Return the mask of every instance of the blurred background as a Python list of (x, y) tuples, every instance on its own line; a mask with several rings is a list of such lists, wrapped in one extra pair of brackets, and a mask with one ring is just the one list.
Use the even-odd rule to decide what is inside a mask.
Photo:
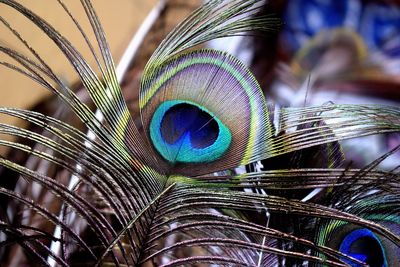
[[(273, 1), (265, 8), (266, 12), (277, 14), (282, 18), (284, 24), (279, 34), (274, 37), (264, 37), (254, 41), (255, 52), (252, 62), (252, 67), (262, 86), (268, 90), (267, 96), (271, 97), (275, 104), (283, 106), (301, 106), (334, 104), (383, 104), (400, 107), (400, 1), (381, 0), (291, 0), (289, 1)], [(361, 167), (400, 143), (398, 134), (378, 135), (341, 142), (348, 162), (357, 167)], [(400, 161), (400, 157), (394, 157), (381, 167), (391, 169)]]
[[(121, 0), (115, 5), (106, 0), (96, 0), (94, 4), (107, 36), (115, 62), (119, 61), (129, 42), (145, 18), (156, 4), (158, 0)], [(0, 14), (8, 23), (14, 27), (60, 76), (71, 84), (78, 79), (78, 77), (58, 49), (35, 25), (12, 9), (2, 5), (0, 10)], [(0, 106), (26, 108), (31, 108), (50, 96), (50, 93), (28, 78), (14, 71), (0, 67)], [(60, 32), (89, 60), (90, 64), (94, 64), (94, 59), (90, 57), (90, 52), (87, 48), (82, 37), (76, 29), (71, 20), (56, 1), (39, 0), (35, 1), (24, 0), (20, 2), (48, 21)], [(0, 44), (21, 51), (28, 52), (4, 25), (0, 25)], [(68, 1), (68, 7), (85, 29), (89, 29), (89, 22), (85, 19), (85, 13), (79, 1)], [(5, 55), (1, 53), (0, 61), (7, 59)], [(11, 118), (4, 118), (8, 122), (15, 123)], [(95, 36), (88, 31), (90, 38)]]

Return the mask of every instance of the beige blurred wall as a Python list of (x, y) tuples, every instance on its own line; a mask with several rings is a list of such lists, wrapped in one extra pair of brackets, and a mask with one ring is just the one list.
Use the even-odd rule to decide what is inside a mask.
[[(93, 4), (105, 30), (108, 41), (111, 48), (115, 63), (117, 64), (128, 43), (157, 0), (119, 0), (115, 1), (103, 0), (94, 0)], [(40, 54), (62, 78), (71, 82), (77, 77), (62, 55), (54, 45), (50, 45), (50, 40), (43, 35), (35, 26), (22, 16), (18, 14), (10, 8), (0, 4), (0, 15), (3, 17), (24, 36), (32, 47), (34, 47)], [(0, 106), (28, 108), (47, 96), (49, 93), (28, 79), (15, 72), (6, 69), (0, 65)], [(85, 47), (83, 40), (71, 21), (65, 14), (58, 4), (56, 0), (20, 0), (19, 2), (29, 7), (52, 24), (57, 30), (63, 34), (76, 46), (78, 50), (83, 52), (86, 58), (90, 51)], [(79, 0), (64, 1), (86, 30), (89, 30), (89, 24), (85, 17), (84, 10), (81, 8)], [(0, 25), (0, 44), (26, 51), (9, 32), (3, 25)], [(7, 60), (4, 55), (0, 55), (0, 61)], [(94, 62), (93, 58), (90, 58), (90, 63)]]
[[(94, 0), (93, 4), (105, 31), (111, 49), (115, 64), (117, 64), (129, 42), (147, 15), (159, 0), (119, 0), (115, 1), (105, 0)], [(61, 78), (70, 84), (77, 80), (77, 75), (55, 45), (35, 26), (28, 20), (7, 6), (0, 4), (0, 16), (6, 19), (9, 24), (19, 32)], [(51, 94), (28, 78), (17, 73), (0, 66), (0, 107), (15, 107), (28, 109)], [(67, 38), (88, 60), (90, 64), (94, 64), (94, 58), (90, 56), (90, 52), (83, 39), (71, 20), (62, 9), (56, 0), (17, 0), (42, 17)], [(90, 29), (90, 25), (86, 18), (85, 13), (78, 0), (64, 1), (93, 41), (94, 36)], [(4, 25), (0, 23), (0, 45), (12, 48), (29, 54), (27, 50), (10, 32)], [(0, 122), (24, 127), (24, 121), (0, 114)], [(12, 62), (8, 57), (0, 53), (0, 62)], [(6, 154), (9, 149), (4, 146), (0, 146), (0, 155)], [(0, 134), (0, 139), (12, 141), (12, 137)]]

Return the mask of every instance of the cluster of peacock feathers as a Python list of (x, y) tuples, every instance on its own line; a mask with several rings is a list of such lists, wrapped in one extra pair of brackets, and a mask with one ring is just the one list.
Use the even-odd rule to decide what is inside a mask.
[[(60, 4), (75, 23), (96, 59), (97, 74), (67, 39), (42, 18), (14, 0), (0, 0), (0, 5), (15, 9), (43, 31), (68, 59), (94, 103), (96, 111), (84, 104), (77, 95), (5, 19), (0, 20), (26, 48), (25, 54), (0, 43), (0, 51), (12, 60), (0, 64), (29, 77), (59, 97), (83, 123), (86, 129), (80, 130), (62, 121), (33, 111), (0, 107), (0, 113), (26, 121), (43, 130), (46, 135), (4, 123), (0, 124), (0, 133), (21, 138), (29, 143), (0, 140), (0, 145), (29, 154), (69, 173), (71, 182), (65, 183), (47, 175), (45, 171), (35, 170), (2, 157), (0, 163), (4, 167), (20, 174), (20, 178), (30, 185), (43, 187), (63, 204), (59, 209), (51, 209), (16, 190), (1, 186), (0, 194), (9, 208), (17, 206), (34, 216), (35, 220), (30, 220), (0, 212), (0, 262), (5, 264), (13, 250), (22, 250), (27, 263), (33, 266), (348, 266), (398, 266), (400, 251), (400, 187), (398, 169), (383, 171), (377, 169), (378, 164), (397, 151), (398, 147), (361, 169), (341, 165), (343, 154), (338, 141), (349, 138), (400, 131), (400, 110), (396, 107), (372, 105), (336, 105), (331, 103), (323, 106), (271, 109), (256, 79), (244, 64), (224, 51), (197, 48), (203, 43), (218, 38), (271, 30), (278, 27), (279, 21), (271, 17), (256, 16), (260, 6), (257, 0), (212, 0), (197, 9), (164, 39), (148, 61), (141, 78), (139, 97), (140, 123), (132, 116), (123, 97), (104, 32), (90, 0), (81, 0), (94, 33), (100, 56), (65, 4), (59, 0)], [(304, 157), (313, 154), (319, 163), (312, 166), (305, 164)], [(44, 229), (36, 223), (44, 220), (51, 223)]]

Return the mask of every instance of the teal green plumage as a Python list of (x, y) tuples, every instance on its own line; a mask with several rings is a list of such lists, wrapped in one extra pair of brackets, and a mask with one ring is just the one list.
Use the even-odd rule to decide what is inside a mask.
[[(164, 101), (157, 109), (152, 117), (149, 129), (151, 141), (159, 153), (168, 161), (172, 163), (200, 163), (211, 162), (219, 159), (224, 154), (231, 144), (231, 135), (230, 131), (221, 121), (208, 111), (192, 102), (180, 100)], [(177, 114), (172, 114), (175, 118), (189, 109), (182, 107), (183, 105), (188, 106), (192, 109), (198, 110), (192, 119), (187, 116), (180, 118), (176, 118), (171, 122), (163, 123), (168, 112), (175, 107), (179, 109)], [(215, 135), (210, 142), (204, 145), (200, 144), (196, 145), (194, 139), (197, 132), (201, 131), (201, 128), (208, 128), (214, 121), (217, 125), (211, 129), (206, 129), (204, 134), (200, 135), (197, 139), (206, 139), (206, 136)], [(179, 139), (168, 141), (164, 139), (169, 135), (175, 135), (179, 133)], [(208, 115), (208, 120), (199, 120), (198, 113), (204, 113)], [(179, 125), (183, 123), (187, 124), (190, 120), (190, 125), (181, 127), (183, 126)], [(168, 130), (167, 134), (162, 133)]]

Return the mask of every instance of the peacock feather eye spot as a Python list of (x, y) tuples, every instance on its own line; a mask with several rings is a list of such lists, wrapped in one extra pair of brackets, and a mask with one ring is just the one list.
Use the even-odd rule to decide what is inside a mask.
[[(379, 238), (374, 233), (367, 229), (362, 228), (360, 229), (354, 230), (347, 234), (344, 238), (340, 245), (339, 251), (343, 253), (368, 264), (368, 266), (375, 267), (388, 267), (384, 250)], [(349, 264), (354, 267), (358, 267), (359, 265), (348, 260), (344, 260)]]
[(156, 110), (150, 122), (150, 137), (153, 145), (163, 158), (172, 163), (199, 163), (210, 162), (220, 158), (224, 155), (230, 146), (232, 137), (230, 131), (216, 116), (206, 109), (197, 104), (188, 101), (176, 100), (170, 100), (162, 103)]
[[(144, 132), (154, 150), (156, 158), (163, 162), (169, 171), (176, 174), (193, 175), (233, 168), (252, 162), (258, 156), (268, 154), (271, 146), (259, 144), (273, 135), (266, 99), (256, 79), (247, 67), (236, 58), (224, 52), (207, 49), (181, 52), (167, 58), (162, 62), (155, 63), (147, 70), (152, 78), (142, 80), (139, 104)], [(190, 163), (190, 167), (184, 163)]]
[(218, 124), (210, 114), (193, 105), (182, 103), (171, 107), (170, 109), (166, 111), (161, 123), (161, 135), (168, 144), (175, 144), (184, 134), (189, 134), (191, 143), (194, 148), (204, 148), (208, 147), (214, 143), (218, 137), (219, 129)]

